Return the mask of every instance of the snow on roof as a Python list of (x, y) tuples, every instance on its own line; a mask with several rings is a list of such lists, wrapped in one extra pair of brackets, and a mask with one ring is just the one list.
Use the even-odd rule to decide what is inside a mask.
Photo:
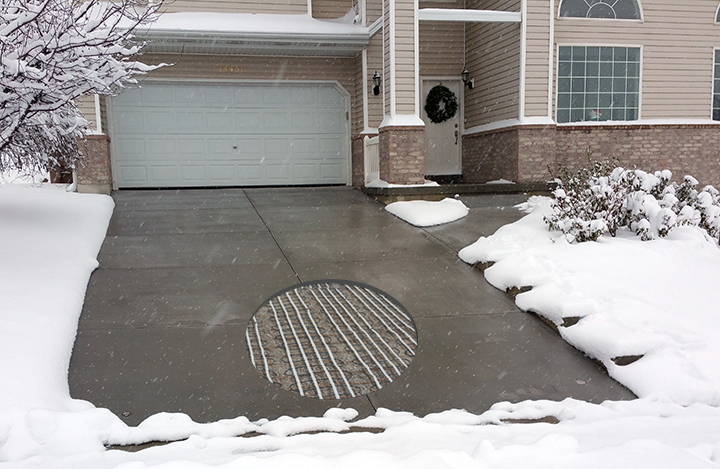
[(258, 14), (242, 13), (178, 12), (164, 14), (149, 28), (151, 32), (183, 31), (225, 33), (248, 33), (271, 36), (304, 35), (318, 36), (359, 35), (367, 36), (369, 31), (367, 27), (336, 20), (324, 20), (313, 18), (307, 14)]

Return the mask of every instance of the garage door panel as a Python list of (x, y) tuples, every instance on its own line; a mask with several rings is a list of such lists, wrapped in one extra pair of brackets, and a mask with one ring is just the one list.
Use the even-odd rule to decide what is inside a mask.
[(120, 168), (119, 171), (120, 172), (119, 177), (123, 180), (127, 181), (131, 184), (135, 184), (139, 186), (147, 185), (149, 181), (148, 176), (148, 168), (144, 165), (127, 165)]
[(170, 133), (174, 132), (176, 128), (175, 119), (175, 113), (168, 111), (146, 111), (144, 114), (145, 133)]
[(214, 87), (205, 87), (205, 104), (214, 105), (218, 104), (223, 105), (219, 108), (222, 109), (227, 106), (231, 106), (234, 100), (234, 92), (233, 88), (224, 86), (218, 86)]
[(344, 176), (345, 169), (344, 165), (340, 164), (332, 163), (321, 163), (320, 166), (320, 176), (321, 180), (326, 181), (330, 183)]
[(168, 139), (146, 138), (145, 143), (146, 154), (157, 160), (168, 161), (172, 161), (176, 159), (175, 155), (177, 154), (176, 143), (175, 139)]
[[(174, 87), (169, 86), (165, 87), (161, 87), (149, 85), (140, 87), (142, 99), (141, 105), (154, 104), (166, 105), (173, 102), (173, 93)], [(128, 93), (123, 93), (123, 97)]]
[(265, 163), (265, 176), (268, 182), (278, 184), (285, 184), (289, 183), (290, 179), (290, 164), (283, 164)]
[(124, 161), (133, 162), (142, 161), (146, 160), (146, 156), (145, 139), (141, 137), (140, 138), (130, 136), (124, 139), (118, 140), (115, 144), (115, 151), (118, 153), (123, 155)]
[(291, 89), (289, 102), (294, 105), (299, 105), (299, 104), (312, 107), (317, 101), (317, 89), (308, 87), (300, 87)]
[(241, 133), (248, 133), (259, 132), (261, 129), (262, 116), (260, 112), (253, 110), (246, 111), (239, 111), (234, 114), (235, 126), (235, 130)]
[(205, 102), (204, 91), (204, 87), (198, 86), (175, 86), (173, 90), (174, 92), (174, 103), (181, 106), (191, 105), (202, 106)]
[(255, 185), (263, 184), (266, 182), (265, 171), (265, 166), (258, 164), (241, 164), (238, 164), (239, 181), (240, 180), (242, 184)]
[(234, 115), (232, 113), (222, 112), (217, 112), (210, 110), (205, 114), (207, 133), (218, 133), (225, 134), (232, 133), (235, 129)]
[(320, 128), (317, 117), (313, 112), (293, 112), (291, 116), (292, 131), (295, 132), (302, 133), (317, 132)]
[(341, 116), (336, 113), (321, 112), (318, 115), (320, 129), (322, 133), (333, 133), (340, 134), (344, 132), (345, 125), (344, 112)]
[(179, 133), (177, 132), (184, 134), (189, 132), (192, 133), (203, 133), (208, 130), (205, 121), (205, 113), (198, 111), (187, 111), (183, 112), (175, 113), (176, 119), (176, 129), (167, 130), (168, 132)]
[(113, 99), (112, 116), (114, 157), (117, 164), (118, 186), (123, 187), (302, 184), (346, 183), (348, 142), (344, 97), (332, 86), (299, 84), (257, 85), (158, 84), (150, 83), (139, 89), (130, 90)]
[(124, 110), (123, 112), (115, 114), (114, 128), (115, 132), (124, 134), (131, 133), (142, 133), (145, 131), (144, 118), (144, 113), (139, 110)]
[(290, 131), (290, 115), (286, 112), (267, 112), (263, 114), (264, 131), (267, 133), (280, 133)]
[(262, 107), (263, 102), (263, 98), (257, 87), (251, 86), (245, 86), (234, 89), (234, 104), (240, 107)]
[(150, 173), (151, 175), (151, 182), (161, 184), (166, 184), (173, 183), (178, 180), (177, 173), (177, 169), (175, 165), (167, 164), (169, 165), (152, 165)]
[(266, 157), (274, 159), (288, 159), (291, 149), (289, 139), (285, 138), (266, 138), (264, 142), (265, 144), (265, 151), (264, 153)]
[(181, 154), (182, 159), (204, 159), (207, 152), (205, 139), (197, 137), (192, 139), (177, 139), (177, 151), (180, 156)]
[(283, 86), (279, 86), (275, 87), (264, 87), (259, 89), (262, 95), (262, 103), (267, 106), (272, 107), (276, 107), (287, 108), (287, 106), (290, 101), (290, 88)]
[(303, 183), (308, 183), (318, 179), (318, 164), (303, 163), (301, 164), (293, 164), (293, 182), (302, 184)]

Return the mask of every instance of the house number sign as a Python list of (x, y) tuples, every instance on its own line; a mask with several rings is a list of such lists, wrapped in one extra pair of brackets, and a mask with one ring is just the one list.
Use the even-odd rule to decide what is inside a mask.
[(223, 73), (239, 73), (243, 71), (243, 68), (239, 66), (235, 65), (222, 65), (224, 66), (220, 66), (219, 71)]

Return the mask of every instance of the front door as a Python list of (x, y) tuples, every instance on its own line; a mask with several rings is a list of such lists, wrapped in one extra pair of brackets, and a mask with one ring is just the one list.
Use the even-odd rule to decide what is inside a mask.
[[(461, 175), (461, 117), (463, 109), (461, 91), (462, 93), (461, 81), (453, 79), (448, 80), (422, 79), (422, 106), (421, 115), (425, 125), (425, 145), (426, 149), (425, 164), (425, 175)], [(458, 109), (454, 116), (440, 123), (434, 123), (428, 118), (425, 108), (428, 95), (433, 88), (439, 85), (444, 86), (455, 94), (458, 104)]]

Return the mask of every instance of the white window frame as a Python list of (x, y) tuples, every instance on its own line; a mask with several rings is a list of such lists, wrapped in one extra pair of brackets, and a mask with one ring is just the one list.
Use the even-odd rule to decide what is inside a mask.
[[(642, 119), (643, 85), (643, 77), (644, 49), (643, 45), (637, 44), (590, 43), (557, 43), (555, 50), (555, 60), (554, 64), (555, 78), (554, 88), (555, 90), (553, 118), (557, 126), (577, 126), (600, 125), (620, 125), (635, 124)], [(559, 90), (559, 51), (560, 47), (574, 47), (572, 46), (587, 47), (612, 47), (639, 48), (640, 52), (640, 63), (638, 90), (638, 115), (636, 120), (630, 120), (584, 121), (560, 123), (557, 118), (558, 112)]]
[(616, 19), (612, 18), (598, 18), (576, 17), (560, 17), (560, 11), (562, 4), (565, 0), (560, 0), (558, 4), (556, 15), (556, 19), (563, 21), (604, 21), (623, 22), (640, 23), (644, 23), (644, 11), (640, 0), (635, 0), (638, 6), (640, 17), (639, 19), (634, 19), (620, 18)]
[(714, 18), (714, 24), (720, 24), (719, 20), (718, 22), (718, 18), (720, 15), (720, 4), (719, 4), (716, 10), (716, 12)]

